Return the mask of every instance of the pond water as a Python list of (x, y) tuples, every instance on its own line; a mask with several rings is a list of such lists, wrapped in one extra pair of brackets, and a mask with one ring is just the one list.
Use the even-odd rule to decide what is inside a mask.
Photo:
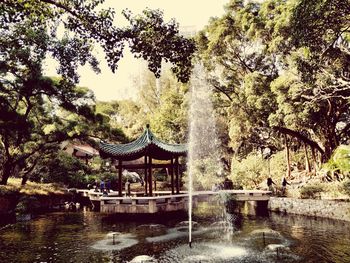
[[(194, 211), (193, 237), (192, 248), (188, 247), (187, 218), (186, 212), (155, 217), (115, 216), (108, 216), (95, 212), (84, 210), (73, 212), (62, 211), (41, 215), (29, 221), (19, 222), (5, 226), (0, 229), (0, 262), (170, 262), (293, 262), (350, 262), (350, 223), (339, 221), (288, 215), (271, 214), (263, 216), (228, 214), (219, 207), (203, 204)], [(225, 214), (228, 220), (223, 220)]]

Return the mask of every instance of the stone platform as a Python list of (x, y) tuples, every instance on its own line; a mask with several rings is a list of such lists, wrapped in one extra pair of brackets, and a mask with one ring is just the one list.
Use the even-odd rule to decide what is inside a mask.
[[(148, 213), (167, 212), (183, 210), (188, 210), (189, 194), (186, 192), (182, 192), (178, 194), (173, 194), (169, 191), (154, 191), (154, 196), (143, 196), (144, 192), (131, 192), (129, 197), (123, 192), (124, 196), (120, 197), (118, 196), (118, 192), (110, 192), (106, 197), (100, 192), (95, 192), (92, 190), (76, 190), (84, 196), (89, 198), (93, 205), (98, 208), (100, 212), (107, 213)], [(220, 190), (218, 191), (197, 191), (192, 193), (192, 203), (195, 208), (198, 202), (206, 202), (214, 200), (218, 200), (220, 196), (237, 201), (267, 201), (270, 199), (271, 191), (251, 190)]]

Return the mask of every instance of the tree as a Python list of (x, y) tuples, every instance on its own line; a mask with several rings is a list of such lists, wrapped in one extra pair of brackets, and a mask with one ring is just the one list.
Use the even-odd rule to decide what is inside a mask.
[(251, 151), (269, 146), (275, 148), (273, 139), (268, 141), (266, 137), (271, 137), (274, 133), (270, 130), (268, 119), (270, 112), (274, 111), (276, 107), (275, 97), (269, 87), (270, 83), (279, 75), (275, 55), (269, 53), (267, 47), (262, 45), (252, 32), (261, 22), (261, 18), (258, 14), (261, 5), (253, 2), (244, 5), (244, 1), (231, 1), (226, 7), (226, 12), (223, 17), (212, 19), (207, 27), (197, 35), (199, 56), (211, 74), (210, 83), (217, 92), (215, 105), (220, 105), (217, 109), (220, 114), (227, 116), (230, 139), (230, 145), (236, 153), (245, 156)]
[(259, 156), (253, 153), (251, 153), (245, 158), (239, 161), (232, 159), (232, 170), (233, 180), (239, 185), (241, 185), (247, 188), (251, 188), (251, 187), (255, 188), (259, 187), (259, 185), (267, 176), (267, 162)]
[[(117, 28), (113, 23), (115, 12), (112, 8), (95, 11), (105, 0), (89, 0), (85, 1), (75, 0), (70, 1), (58, 0), (4, 0), (0, 5), (2, 35), (11, 33), (14, 27), (25, 24), (30, 27), (39, 28), (44, 32), (49, 30), (49, 34), (43, 34), (49, 42), (44, 50), (60, 62), (59, 73), (77, 81), (77, 76), (75, 70), (79, 64), (89, 63), (97, 71), (97, 60), (91, 55), (94, 44), (99, 44), (104, 50), (109, 65), (113, 73), (117, 68), (117, 63), (121, 57), (126, 42), (128, 43), (132, 52), (138, 57), (142, 57), (148, 61), (150, 70), (159, 76), (162, 58), (174, 64), (172, 69), (180, 81), (186, 82), (190, 74), (192, 55), (195, 49), (194, 42), (179, 35), (178, 26), (174, 19), (166, 24), (163, 19), (163, 13), (159, 10), (146, 9), (140, 16), (134, 16), (128, 11), (122, 12), (126, 19), (130, 22), (130, 26), (125, 28)], [(63, 24), (65, 35), (60, 39), (57, 28)]]
[[(289, 23), (277, 29), (274, 33), (285, 48), (279, 51), (286, 71), (273, 84), (274, 91), (278, 97), (279, 105), (277, 113), (281, 116), (279, 124), (295, 131), (294, 137), (302, 138), (302, 131), (309, 133), (310, 144), (311, 148), (317, 148), (322, 155), (324, 161), (330, 158), (332, 153), (340, 143), (346, 143), (349, 139), (349, 113), (350, 86), (349, 77), (349, 14), (350, 6), (347, 1), (323, 1), (314, 0), (310, 1), (298, 1), (294, 5), (290, 4), (290, 12), (284, 15)], [(275, 116), (271, 120), (276, 121)]]
[(133, 139), (140, 135), (143, 131), (147, 123), (149, 123), (147, 112), (141, 106), (139, 103), (131, 100), (123, 100), (119, 102), (119, 109), (116, 115), (116, 119), (119, 126), (125, 133), (129, 140)]
[(163, 70), (162, 75), (158, 80), (150, 71), (146, 69), (138, 76), (134, 80), (134, 84), (138, 89), (138, 97), (134, 100), (123, 100), (112, 102), (97, 102), (98, 111), (112, 119), (114, 124), (117, 127), (121, 128), (130, 139), (134, 139), (142, 133), (147, 123), (150, 124), (153, 132), (159, 137), (169, 142), (182, 143), (187, 140), (187, 113), (188, 107), (187, 98), (188, 88), (187, 84), (181, 83), (177, 81), (173, 73), (168, 68)]
[(349, 3), (342, 1), (303, 0), (299, 1), (287, 0), (256, 2), (250, 1), (232, 0), (226, 7), (226, 12), (223, 17), (212, 20), (204, 31), (197, 36), (200, 55), (208, 69), (213, 73), (213, 85), (226, 103), (230, 120), (230, 132), (231, 144), (236, 151), (242, 149), (243, 156), (257, 148), (266, 147), (281, 148), (281, 143), (277, 133), (285, 134), (304, 143), (314, 151), (318, 151), (322, 156), (323, 161), (327, 160), (338, 145), (349, 141), (349, 80), (348, 76), (349, 32)]
[[(93, 130), (94, 135), (110, 132), (122, 139), (120, 131), (107, 128), (104, 115), (94, 114), (93, 97), (87, 90), (75, 86), (78, 82), (77, 67), (89, 63), (95, 71), (99, 72), (97, 59), (93, 55), (92, 49), (95, 44), (99, 44), (105, 52), (108, 63), (112, 71), (115, 71), (126, 41), (137, 56), (143, 56), (149, 63), (149, 67), (157, 76), (162, 58), (174, 63), (173, 70), (181, 81), (187, 81), (191, 66), (191, 57), (195, 47), (192, 41), (179, 36), (176, 22), (163, 23), (161, 11), (146, 10), (142, 16), (134, 17), (130, 14), (124, 13), (131, 25), (123, 30), (113, 26), (114, 11), (110, 9), (95, 11), (102, 0), (95, 1), (31, 0), (5, 0), (0, 3), (0, 79), (0, 135), (2, 155), (1, 184), (6, 184), (9, 176), (18, 173), (28, 174), (36, 164), (37, 158), (48, 151), (56, 149), (58, 143), (69, 138), (83, 137)], [(50, 55), (59, 62), (58, 72), (62, 77), (58, 80), (52, 80), (42, 75), (43, 60)], [(89, 120), (97, 124), (92, 128), (88, 126)], [(64, 29), (63, 36), (58, 33), (61, 25)], [(159, 42), (166, 32), (167, 39)]]
[(70, 187), (85, 187), (87, 182), (86, 177), (87, 173), (91, 172), (91, 168), (86, 165), (80, 160), (75, 157), (71, 156), (66, 153), (59, 150), (47, 156), (47, 158), (41, 158), (39, 162), (38, 168), (33, 172), (32, 179), (39, 182), (52, 183), (62, 183)]
[(149, 120), (152, 130), (160, 138), (169, 143), (183, 143), (187, 141), (188, 127), (188, 89), (189, 91), (188, 85), (177, 82), (173, 75), (169, 71), (165, 71), (161, 78), (157, 87), (157, 83), (154, 87), (159, 89), (158, 102), (154, 104), (153, 111), (149, 111)]

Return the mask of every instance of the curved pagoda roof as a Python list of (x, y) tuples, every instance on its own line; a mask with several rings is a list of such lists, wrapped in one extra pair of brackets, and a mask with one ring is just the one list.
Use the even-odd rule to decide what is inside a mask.
[(103, 142), (100, 143), (100, 156), (103, 158), (112, 158), (120, 160), (134, 160), (142, 157), (146, 155), (150, 156), (152, 159), (163, 160), (169, 160), (175, 157), (180, 156), (185, 156), (187, 153), (187, 144), (171, 144), (163, 142), (154, 136), (149, 127), (149, 125), (147, 125), (145, 130), (141, 136), (135, 140), (129, 143), (125, 144), (111, 144)]

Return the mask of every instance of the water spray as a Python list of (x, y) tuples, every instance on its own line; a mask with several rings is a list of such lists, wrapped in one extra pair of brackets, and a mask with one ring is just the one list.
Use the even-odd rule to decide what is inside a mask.
[(112, 236), (113, 238), (113, 245), (115, 245), (115, 240), (116, 234), (114, 232)]
[(198, 64), (195, 65), (191, 79), (190, 91), (191, 93), (189, 115), (189, 125), (188, 158), (187, 169), (188, 167), (188, 222), (189, 220), (188, 231), (189, 238), (188, 240), (189, 246), (191, 249), (192, 237), (192, 229), (193, 195), (194, 187), (193, 183), (198, 178), (199, 174), (203, 174), (207, 173), (206, 168), (217, 164), (217, 160), (220, 159), (219, 151), (220, 145), (216, 132), (216, 126), (215, 114), (212, 102), (212, 88), (205, 79), (206, 73), (202, 65)]
[(263, 233), (263, 242), (265, 246), (266, 244), (265, 237), (265, 233), (263, 231), (262, 235)]

